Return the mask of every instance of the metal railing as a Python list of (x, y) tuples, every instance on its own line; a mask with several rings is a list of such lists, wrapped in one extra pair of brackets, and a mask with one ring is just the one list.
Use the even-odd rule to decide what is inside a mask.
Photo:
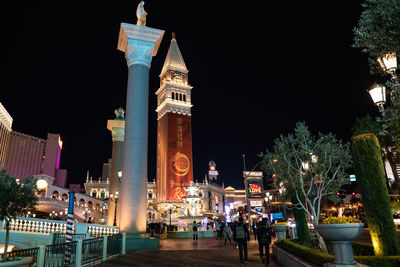
[(102, 260), (103, 248), (103, 238), (97, 238), (93, 239), (86, 239), (82, 241), (82, 250), (81, 263), (82, 265), (89, 264), (93, 262), (100, 261)]
[[(60, 244), (50, 245), (46, 246), (45, 255), (44, 266), (47, 267), (56, 267), (71, 266), (75, 266), (76, 250), (77, 241), (71, 241), (73, 242), (69, 242)], [(70, 259), (69, 264), (64, 263), (65, 252), (70, 250)]]
[(112, 235), (108, 236), (107, 243), (107, 257), (114, 256), (122, 253), (122, 234), (114, 234), (116, 235)]
[[(51, 244), (57, 244), (66, 243), (66, 235), (67, 234), (63, 233), (56, 232), (55, 234), (54, 232), (53, 243)], [(82, 233), (80, 234), (72, 234), (72, 241), (77, 241), (75, 240), (82, 239), (82, 240), (86, 239), (86, 233)]]
[[(32, 248), (7, 252), (7, 259), (12, 260), (16, 258), (23, 257), (32, 257), (32, 260), (31, 265), (32, 265), (36, 264), (38, 255), (39, 249), (37, 246), (36, 248)], [(1, 258), (3, 254), (0, 253), (0, 258)]]

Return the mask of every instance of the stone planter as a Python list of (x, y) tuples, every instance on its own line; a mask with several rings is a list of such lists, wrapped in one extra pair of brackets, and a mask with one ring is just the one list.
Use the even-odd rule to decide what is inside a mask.
[(288, 228), (288, 225), (272, 225), (271, 227), (277, 234), (277, 239), (278, 241), (286, 238), (286, 232)]
[(0, 266), (3, 267), (28, 267), (31, 265), (33, 258), (31, 257), (20, 257), (16, 260), (4, 262), (0, 262)]
[(354, 259), (352, 248), (352, 244), (353, 240), (357, 238), (361, 235), (363, 229), (364, 223), (350, 223), (348, 224), (322, 224), (315, 226), (315, 230), (324, 238), (332, 242), (334, 252), (335, 260), (333, 263), (334, 265), (347, 266), (356, 266), (357, 263)]

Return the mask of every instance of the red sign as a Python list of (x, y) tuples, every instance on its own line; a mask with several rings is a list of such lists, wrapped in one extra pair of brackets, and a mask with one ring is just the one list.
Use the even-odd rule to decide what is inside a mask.
[(180, 200), (187, 194), (183, 187), (188, 186), (193, 179), (192, 172), (192, 154), (191, 131), (191, 118), (188, 116), (170, 113), (168, 115), (168, 187), (168, 200)]

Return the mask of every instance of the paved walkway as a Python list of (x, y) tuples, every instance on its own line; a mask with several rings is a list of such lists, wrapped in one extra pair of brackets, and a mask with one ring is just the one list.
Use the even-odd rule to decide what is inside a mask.
[[(116, 266), (120, 267), (129, 266), (138, 266), (142, 267), (153, 266), (188, 266), (192, 267), (203, 266), (240, 266), (239, 256), (238, 251), (234, 245), (224, 245), (224, 241), (206, 238), (208, 239), (200, 239), (196, 245), (189, 239), (171, 239), (161, 240), (161, 248), (153, 250), (128, 251), (126, 255), (117, 257), (111, 260), (97, 266), (104, 267)], [(249, 262), (244, 266), (267, 266), (262, 264), (259, 259), (258, 243), (253, 238), (248, 244), (248, 252)], [(272, 267), (276, 266), (270, 258), (270, 263), (268, 266)]]

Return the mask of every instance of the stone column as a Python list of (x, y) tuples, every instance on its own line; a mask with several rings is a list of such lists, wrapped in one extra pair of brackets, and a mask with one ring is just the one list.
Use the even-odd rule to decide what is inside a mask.
[(148, 125), (149, 79), (149, 72), (152, 56), (155, 56), (164, 33), (164, 31), (147, 27), (142, 25), (136, 25), (121, 23), (118, 48), (125, 53), (126, 58), (129, 69), (128, 77), (126, 109), (125, 132), (122, 164), (123, 170), (121, 184), (121, 196), (119, 208), (120, 212), (120, 232), (127, 232), (127, 249), (131, 249), (129, 239), (139, 237), (146, 232), (147, 186)]
[[(107, 125), (107, 129), (111, 131), (113, 144), (112, 147), (112, 161), (111, 166), (110, 189), (110, 194), (116, 195), (116, 191), (120, 191), (120, 179), (117, 172), (122, 171), (122, 155), (124, 139), (125, 125), (125, 119), (123, 116), (124, 110), (121, 108), (115, 111), (117, 116), (114, 120), (108, 120)], [(107, 221), (107, 225), (112, 226), (114, 221), (115, 206), (115, 202), (110, 199), (109, 204)], [(119, 219), (119, 210), (117, 210), (117, 214), (116, 218), (117, 226), (120, 226)]]

